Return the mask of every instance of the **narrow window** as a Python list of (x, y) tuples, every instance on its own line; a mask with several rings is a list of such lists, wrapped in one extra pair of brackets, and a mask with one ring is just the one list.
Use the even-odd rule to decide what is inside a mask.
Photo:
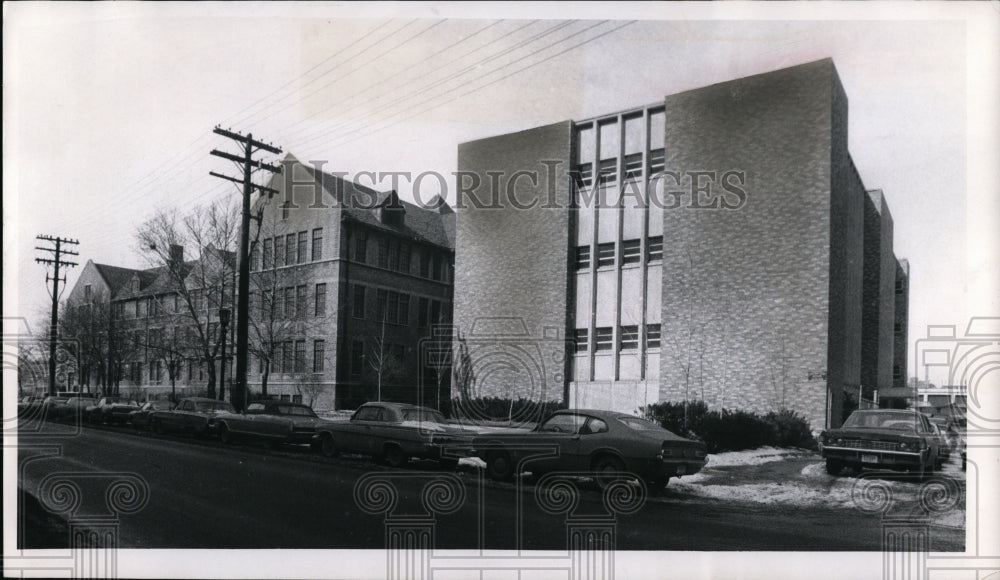
[(365, 314), (365, 301), (366, 287), (357, 284), (354, 289), (353, 314), (354, 318), (363, 319)]
[(292, 233), (285, 235), (285, 248), (286, 250), (285, 265), (294, 265), (296, 258), (296, 235)]
[(658, 349), (660, 348), (661, 340), (661, 331), (660, 324), (646, 324), (646, 350)]
[(323, 239), (323, 228), (317, 228), (312, 230), (312, 252), (311, 257), (312, 261), (318, 261), (322, 259)]
[(298, 233), (297, 254), (297, 263), (301, 264), (306, 263), (308, 246), (307, 237), (307, 232), (303, 231)]
[(360, 263), (366, 263), (367, 259), (367, 232), (363, 230), (359, 230), (356, 234), (355, 241), (355, 260)]
[(628, 264), (639, 263), (641, 260), (641, 253), (640, 240), (625, 240), (622, 244), (622, 264)]
[(620, 326), (620, 351), (633, 351), (638, 349), (639, 339), (639, 335), (638, 326), (630, 325), (632, 326)]
[(662, 236), (656, 236), (647, 238), (647, 263), (659, 262), (662, 261), (663, 253), (663, 241)]
[(299, 373), (305, 372), (305, 340), (299, 340), (295, 342), (295, 365), (294, 372)]
[(613, 337), (612, 328), (609, 327), (595, 328), (595, 351), (608, 351), (612, 350), (613, 342)]
[(590, 266), (590, 246), (577, 246), (575, 249), (575, 255), (574, 262), (576, 270), (587, 270)]
[(296, 289), (296, 316), (299, 318), (305, 318), (307, 306), (307, 285), (299, 285)]
[(320, 283), (315, 286), (314, 316), (319, 317), (325, 316), (326, 312), (326, 283)]
[(427, 298), (419, 298), (418, 303), (418, 326), (421, 328), (426, 328), (428, 325), (428, 314), (429, 302)]
[(603, 243), (598, 245), (597, 250), (597, 267), (613, 266), (615, 259), (615, 243)]
[(314, 340), (313, 359), (313, 373), (320, 373), (324, 371), (325, 341), (323, 340)]
[(589, 335), (589, 330), (586, 328), (579, 328), (574, 330), (574, 337), (575, 353), (585, 353), (588, 351)]

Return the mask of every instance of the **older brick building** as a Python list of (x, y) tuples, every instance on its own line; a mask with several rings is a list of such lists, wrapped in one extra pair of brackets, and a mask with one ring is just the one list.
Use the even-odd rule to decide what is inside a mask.
[[(272, 199), (259, 198), (253, 207), (250, 299), (248, 384), (253, 397), (263, 395), (307, 402), (321, 409), (350, 407), (375, 399), (434, 404), (449, 397), (450, 373), (420, 357), (420, 340), (431, 336), (432, 328), (451, 321), (455, 216), (450, 207), (438, 198), (429, 209), (401, 201), (395, 192), (378, 192), (330, 174), (288, 155), (283, 162), (283, 173), (267, 184), (278, 192)], [(210, 363), (219, 369), (219, 307), (232, 308), (235, 285), (235, 256), (205, 248), (196, 260), (184, 261), (182, 247), (171, 251), (180, 276), (168, 276), (166, 267), (137, 270), (87, 263), (69, 298), (70, 304), (109, 302), (113, 326), (125, 335), (102, 358), (113, 358), (112, 382), (156, 394), (175, 389), (178, 395), (204, 392)], [(208, 333), (213, 355), (204, 356), (189, 347), (191, 326)], [(227, 379), (232, 379), (233, 324), (229, 325)], [(175, 289), (182, 278), (193, 303), (190, 309)], [(104, 363), (95, 362), (95, 381), (106, 383)]]
[[(671, 95), (660, 103), (585, 120), (568, 121), (460, 145), (458, 153), (460, 183), (456, 248), (455, 319), (460, 387), (487, 394), (566, 400), (572, 405), (634, 411), (641, 405), (663, 400), (703, 399), (713, 406), (764, 411), (787, 406), (805, 415), (814, 426), (834, 425), (873, 388), (890, 386), (895, 296), (887, 274), (892, 265), (891, 222), (883, 197), (867, 191), (847, 151), (847, 98), (829, 59)], [(866, 204), (876, 208), (866, 228)], [(871, 321), (866, 316), (866, 303), (876, 310)], [(861, 345), (873, 345), (866, 359)], [(870, 255), (871, 283), (865, 276)]]

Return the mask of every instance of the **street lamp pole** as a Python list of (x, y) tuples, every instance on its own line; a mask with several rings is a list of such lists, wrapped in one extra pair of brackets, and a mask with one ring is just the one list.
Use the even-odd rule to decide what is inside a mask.
[[(220, 368), (220, 399), (224, 399), (226, 360), (226, 343), (227, 329), (230, 319), (231, 310), (224, 307), (219, 309), (219, 315), (221, 330), (221, 358), (222, 360)], [(232, 399), (232, 392), (230, 396)]]

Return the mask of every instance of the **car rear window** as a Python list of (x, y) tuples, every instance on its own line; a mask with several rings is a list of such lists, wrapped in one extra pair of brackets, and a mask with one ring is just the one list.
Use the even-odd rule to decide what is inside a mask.
[(855, 412), (844, 422), (843, 427), (848, 428), (864, 427), (865, 428), (876, 428), (913, 431), (916, 428), (917, 416), (898, 413), (868, 412), (861, 413)]
[(652, 431), (662, 429), (657, 424), (636, 417), (622, 416), (617, 418), (618, 421), (631, 429), (638, 431)]

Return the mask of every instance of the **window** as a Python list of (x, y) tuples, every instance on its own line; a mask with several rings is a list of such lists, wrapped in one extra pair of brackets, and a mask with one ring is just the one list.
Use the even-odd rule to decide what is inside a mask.
[(580, 270), (584, 270), (590, 268), (590, 246), (577, 246), (575, 249), (575, 255), (574, 259), (575, 269)]
[(620, 351), (633, 351), (638, 349), (639, 339), (639, 333), (638, 326), (631, 325), (633, 326), (624, 326), (620, 327)]
[(306, 341), (302, 340), (295, 340), (295, 372), (300, 373), (306, 372)]
[(306, 263), (308, 246), (307, 239), (307, 232), (303, 231), (298, 233), (297, 250), (297, 263), (301, 264)]
[(286, 249), (285, 265), (294, 265), (296, 258), (296, 235), (292, 233), (285, 235), (285, 251)]
[(320, 373), (324, 371), (325, 344), (325, 340), (314, 340), (313, 359), (313, 373)]
[(378, 263), (379, 267), (383, 268), (387, 268), (389, 263), (389, 239), (384, 237), (379, 240), (378, 248), (379, 246)]
[(439, 323), (442, 319), (442, 303), (434, 299), (431, 303), (431, 319), (432, 323)]
[(625, 180), (641, 178), (642, 174), (642, 156), (641, 152), (625, 156)]
[(250, 271), (257, 271), (259, 268), (258, 263), (259, 247), (259, 243), (255, 242), (251, 242), (251, 245), (249, 259), (249, 267)]
[(893, 368), (893, 379), (897, 380), (903, 378), (900, 365), (894, 365)]
[(418, 303), (418, 327), (422, 328), (426, 328), (428, 325), (428, 312), (429, 302), (427, 298), (419, 298)]
[(594, 434), (603, 433), (608, 431), (608, 426), (606, 422), (597, 418), (591, 417), (581, 429), (581, 434)]
[(353, 317), (359, 319), (363, 319), (365, 312), (365, 299), (366, 287), (357, 284), (354, 288)]
[(295, 296), (295, 287), (286, 287), (284, 290), (284, 305), (285, 309), (284, 314), (284, 318), (289, 319), (294, 318), (296, 313)]
[(281, 372), (288, 373), (293, 371), (293, 341), (285, 341), (282, 345), (282, 359)]
[(576, 182), (579, 188), (592, 186), (593, 174), (593, 166), (590, 162), (577, 165), (576, 170)]
[(359, 376), (362, 374), (364, 359), (364, 342), (360, 340), (355, 340), (352, 342), (351, 361), (351, 376)]
[(282, 267), (284, 264), (285, 253), (284, 252), (284, 236), (276, 236), (274, 239), (274, 267)]
[(411, 254), (412, 252), (410, 245), (406, 243), (402, 243), (400, 247), (399, 256), (399, 271), (405, 273), (410, 273)]
[(269, 269), (272, 267), (273, 241), (270, 239), (265, 239), (263, 243), (262, 264), (262, 269)]
[(897, 322), (898, 323), (894, 323), (894, 332), (899, 335), (902, 331), (902, 324)]
[(312, 250), (311, 257), (312, 261), (317, 261), (322, 259), (322, 248), (323, 232), (322, 228), (312, 229)]
[(367, 233), (363, 230), (356, 231), (355, 240), (355, 260), (360, 263), (366, 263), (367, 259)]
[(609, 184), (617, 182), (617, 159), (604, 159), (599, 162), (599, 183), (604, 184)]
[(90, 284), (86, 284), (84, 288), (84, 299), (89, 301), (91, 297), (92, 292), (92, 288)]
[(614, 265), (615, 257), (615, 243), (603, 243), (598, 245), (597, 250), (597, 267), (612, 266)]
[(301, 318), (306, 318), (307, 300), (307, 285), (300, 285), (296, 287), (296, 317)]
[(409, 295), (400, 293), (398, 298), (399, 302), (397, 323), (401, 325), (408, 325), (409, 319), (409, 302), (410, 298)]
[(290, 201), (284, 201), (281, 206), (281, 220), (287, 220), (289, 216), (289, 210), (291, 203)]
[(139, 299), (136, 304), (136, 314), (137, 318), (142, 318), (146, 317), (146, 303), (145, 299)]
[(640, 240), (626, 240), (622, 242), (622, 264), (628, 264), (639, 263), (641, 260), (641, 253)]
[(430, 250), (425, 250), (420, 253), (420, 276), (426, 278), (430, 278), (430, 266), (431, 254)]
[(663, 253), (663, 241), (662, 236), (656, 236), (647, 238), (647, 263), (659, 262), (662, 261)]
[(649, 163), (650, 167), (650, 176), (663, 172), (665, 165), (665, 158), (664, 149), (657, 149), (650, 151)]
[(398, 322), (398, 294), (393, 291), (389, 291), (388, 296), (386, 321), (395, 324)]
[(150, 381), (160, 381), (162, 373), (162, 361), (156, 360), (151, 362), (149, 372), (150, 370)]
[(902, 294), (904, 290), (904, 284), (902, 280), (897, 280), (895, 283), (895, 293), (898, 294)]
[(607, 351), (612, 350), (613, 342), (613, 337), (612, 328), (609, 327), (595, 328), (595, 351)]
[(315, 286), (314, 316), (319, 317), (325, 316), (326, 306), (326, 283), (320, 283)]
[(383, 289), (378, 289), (376, 297), (376, 321), (380, 322), (385, 320), (388, 295), (387, 291)]
[(660, 324), (646, 324), (646, 349), (648, 350), (660, 348), (661, 340), (661, 331)]
[(579, 328), (574, 330), (574, 344), (576, 353), (584, 353), (588, 351), (589, 331), (587, 328)]
[(390, 270), (397, 271), (399, 270), (399, 244), (397, 240), (389, 240), (389, 250), (388, 267)]

